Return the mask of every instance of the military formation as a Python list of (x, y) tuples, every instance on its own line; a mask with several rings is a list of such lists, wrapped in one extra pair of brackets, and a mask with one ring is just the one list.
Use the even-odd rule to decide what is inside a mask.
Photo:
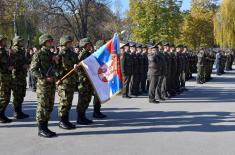
[[(42, 137), (53, 137), (57, 134), (48, 128), (48, 122), (50, 119), (50, 115), (53, 110), (56, 90), (60, 98), (58, 110), (59, 121), (59, 127), (68, 130), (74, 129), (77, 127), (69, 121), (69, 113), (71, 109), (74, 94), (77, 90), (79, 93), (79, 97), (77, 107), (77, 124), (88, 125), (93, 123), (93, 121), (86, 118), (86, 113), (87, 109), (92, 98), (94, 96), (93, 102), (94, 108), (93, 118), (102, 119), (106, 117), (101, 111), (101, 104), (83, 68), (77, 64), (92, 54), (95, 50), (93, 45), (88, 38), (81, 39), (78, 46), (73, 47), (73, 38), (66, 35), (60, 38), (60, 44), (56, 51), (54, 48), (54, 39), (51, 35), (43, 34), (39, 39), (40, 48), (41, 49), (27, 52), (24, 46), (24, 39), (19, 36), (15, 36), (13, 40), (13, 47), (7, 50), (7, 38), (1, 35), (0, 36), (0, 123), (10, 123), (12, 120), (5, 115), (5, 111), (10, 101), (11, 96), (11, 92), (13, 92), (13, 103), (15, 111), (14, 115), (15, 119), (24, 119), (30, 116), (22, 112), (22, 105), (26, 92), (27, 84), (26, 77), (29, 70), (29, 84), (37, 94), (37, 99), (38, 103), (36, 113), (36, 118), (38, 125), (38, 135)], [(76, 72), (64, 80), (59, 80), (64, 76), (74, 68)], [(101, 47), (105, 42), (101, 40), (96, 43), (96, 48)]]
[[(108, 117), (101, 112), (101, 103), (84, 69), (78, 64), (91, 55), (96, 50), (106, 43), (102, 40), (97, 41), (94, 47), (89, 38), (84, 38), (79, 41), (79, 45), (73, 46), (74, 42), (72, 37), (68, 35), (62, 36), (59, 41), (59, 45), (55, 48), (53, 35), (44, 34), (39, 37), (39, 42), (40, 48), (33, 48), (25, 49), (25, 42), (23, 38), (19, 36), (13, 37), (12, 45), (8, 50), (7, 45), (7, 38), (0, 34), (0, 123), (9, 123), (13, 121), (4, 114), (10, 101), (11, 95), (11, 91), (13, 96), (14, 114), (15, 119), (24, 119), (30, 117), (28, 114), (24, 113), (22, 105), (26, 94), (27, 82), (27, 75), (29, 80), (28, 82), (29, 86), (37, 95), (37, 103), (36, 118), (38, 126), (38, 136), (45, 137), (55, 137), (57, 134), (48, 128), (48, 121), (53, 110), (56, 91), (60, 98), (58, 107), (59, 127), (66, 130), (71, 130), (76, 128), (75, 124), (71, 123), (69, 118), (73, 99), (75, 92), (78, 92), (77, 111), (77, 123), (83, 125), (88, 125), (94, 122), (86, 117), (86, 112), (93, 97), (93, 117), (100, 119)], [(197, 83), (201, 84), (211, 79), (211, 76), (214, 64), (216, 65), (217, 75), (224, 74), (224, 70), (231, 70), (234, 59), (234, 55), (232, 51), (225, 53), (221, 51), (216, 54), (213, 52), (202, 48), (198, 53), (192, 52), (185, 45), (176, 45), (162, 42), (154, 43), (142, 44), (131, 41), (120, 44), (121, 67), (123, 78), (123, 84), (122, 97), (128, 99), (142, 95), (148, 95), (150, 103), (159, 103), (177, 95), (187, 90), (185, 86), (186, 81), (191, 79), (193, 73), (197, 73)], [(63, 77), (72, 70), (74, 70), (74, 74), (64, 79)]]
[(123, 85), (122, 98), (130, 98), (145, 94), (147, 91), (149, 95), (149, 103), (159, 103), (171, 97), (181, 93), (187, 90), (184, 82), (192, 78), (192, 74), (196, 72), (197, 56), (189, 51), (187, 47), (182, 45), (176, 46), (172, 44), (159, 42), (155, 44), (151, 43), (146, 45), (138, 43), (132, 42), (127, 42), (122, 44), (121, 49), (122, 56), (121, 57), (121, 66), (123, 78)]
[(197, 66), (197, 83), (200, 84), (206, 83), (212, 79), (211, 76), (212, 73), (214, 68), (216, 69), (216, 74), (220, 76), (221, 75), (225, 73), (225, 70), (228, 71), (232, 70), (232, 66), (234, 61), (234, 53), (232, 50), (228, 50), (227, 52), (220, 50), (217, 52), (214, 51), (210, 49), (202, 49), (198, 52), (197, 57), (198, 57)]

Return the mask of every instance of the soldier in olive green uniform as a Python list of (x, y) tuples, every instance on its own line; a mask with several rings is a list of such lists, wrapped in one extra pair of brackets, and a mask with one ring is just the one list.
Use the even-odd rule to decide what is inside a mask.
[(215, 60), (215, 55), (213, 51), (210, 51), (209, 54), (210, 61), (209, 64), (209, 75), (208, 79), (210, 80), (213, 78), (211, 76), (213, 71), (213, 67)]
[(186, 55), (187, 48), (183, 48), (186, 46), (182, 46), (180, 51), (182, 59), (182, 69), (180, 77), (181, 91), (182, 92), (188, 89), (185, 88), (186, 75), (186, 73), (188, 66), (188, 61)]
[(161, 57), (157, 48), (157, 45), (155, 45), (151, 47), (151, 51), (148, 55), (148, 75), (150, 84), (149, 85), (149, 103), (153, 103), (158, 104), (160, 99), (161, 99), (161, 87), (162, 85), (161, 78), (163, 70), (163, 65)]
[(142, 93), (146, 93), (147, 92), (146, 89), (147, 78), (148, 66), (148, 56), (147, 47), (148, 46), (144, 45), (142, 46), (143, 50), (143, 53), (142, 51), (141, 56), (142, 56), (140, 62), (141, 70), (140, 68), (141, 72), (141, 89)]
[[(78, 70), (78, 75), (79, 75), (78, 79), (79, 83), (78, 88), (79, 94), (78, 98), (77, 111), (78, 115), (77, 116), (77, 123), (80, 124), (84, 125), (88, 125), (93, 123), (93, 121), (86, 118), (86, 114), (85, 114), (90, 102), (91, 102), (92, 96), (94, 91), (91, 83), (85, 71), (82, 67), (79, 67)], [(93, 51), (93, 47), (91, 42), (89, 38), (84, 38), (80, 41), (79, 45), (82, 49), (78, 57), (79, 62), (83, 61), (85, 59), (91, 55)]]
[(226, 71), (228, 71), (232, 70), (233, 60), (234, 62), (234, 57), (232, 51), (228, 51), (226, 54), (227, 57), (226, 62), (226, 67), (225, 65)]
[(58, 61), (54, 55), (50, 50), (50, 49), (53, 45), (53, 37), (47, 34), (43, 34), (39, 39), (39, 43), (41, 47), (40, 51), (34, 55), (33, 59), (31, 63), (31, 69), (32, 73), (37, 79), (37, 95), (38, 105), (37, 107), (36, 118), (39, 126), (39, 130), (38, 135), (42, 137), (52, 137), (56, 136), (56, 133), (48, 129), (48, 122), (50, 118), (50, 113), (52, 112), (54, 104), (55, 92), (55, 77), (56, 77), (55, 73), (54, 68)]
[(130, 85), (130, 89), (131, 95), (138, 96), (139, 94), (138, 86), (139, 78), (139, 59), (136, 53), (136, 43), (134, 42), (129, 42), (130, 50), (131, 53), (130, 54), (132, 58), (133, 62), (133, 71), (132, 69), (133, 73), (131, 79)]
[(171, 97), (170, 88), (171, 90), (170, 86), (171, 76), (172, 78), (171, 72), (171, 68), (172, 64), (171, 57), (169, 53), (170, 51), (170, 47), (169, 43), (165, 43), (167, 44), (164, 44), (164, 52), (163, 52), (164, 54), (167, 66), (166, 65), (167, 70), (166, 73), (167, 71), (165, 78), (164, 76), (164, 81), (163, 86), (165, 90), (165, 96), (167, 97)]
[[(58, 111), (58, 115), (60, 119), (59, 127), (63, 129), (68, 129), (68, 130), (77, 128), (76, 127), (76, 126), (72, 124), (69, 120), (69, 112), (71, 108), (74, 94), (75, 90), (76, 90), (77, 74), (74, 74), (69, 77), (61, 82), (62, 81), (57, 81), (58, 89), (58, 94), (60, 97), (60, 99)], [(70, 36), (64, 36), (60, 38), (60, 45), (61, 47), (59, 53), (58, 75), (58, 78), (61, 78), (66, 75), (69, 71), (73, 69), (74, 65), (78, 64), (78, 59), (77, 54), (72, 51), (72, 46), (73, 38)]]
[(161, 84), (161, 93), (160, 100), (165, 100), (166, 98), (166, 86), (167, 70), (167, 61), (166, 57), (163, 52), (164, 49), (163, 46), (162, 42), (158, 42), (160, 43), (157, 43), (158, 49), (159, 50), (158, 55), (160, 56), (162, 65), (160, 66), (162, 66), (162, 70), (160, 80), (159, 84), (160, 82)]
[(179, 95), (181, 93), (180, 88), (181, 90), (181, 82), (180, 78), (182, 73), (183, 67), (183, 62), (181, 54), (181, 49), (182, 45), (178, 45), (176, 48), (175, 57), (176, 55), (177, 63), (177, 70), (176, 85), (176, 91)]
[(13, 80), (12, 83), (13, 99), (13, 103), (15, 111), (14, 116), (17, 119), (22, 119), (27, 118), (30, 116), (28, 115), (23, 113), (22, 110), (22, 104), (24, 100), (24, 98), (26, 94), (26, 88), (27, 84), (26, 80), (27, 74), (27, 69), (28, 71), (30, 61), (26, 58), (26, 54), (24, 49), (24, 40), (23, 38), (19, 36), (15, 36), (13, 40), (13, 47), (10, 54), (13, 60), (14, 68), (12, 72), (12, 76)]
[(125, 98), (131, 98), (130, 95), (130, 91), (129, 93), (130, 87), (130, 85), (131, 77), (133, 73), (133, 60), (130, 54), (130, 52), (129, 43), (124, 43), (123, 48), (124, 46), (124, 48), (121, 58), (121, 69), (123, 77), (123, 84), (122, 97)]
[(10, 59), (7, 51), (6, 48), (7, 42), (6, 44), (7, 38), (0, 34), (0, 123), (10, 123), (12, 120), (5, 116), (5, 111), (10, 101), (11, 91), (12, 73), (13, 66), (11, 66), (10, 61)]
[(204, 73), (205, 61), (205, 55), (203, 50), (200, 50), (200, 51), (197, 56), (198, 57), (197, 68), (198, 71), (197, 76), (197, 82), (198, 84), (202, 84), (205, 83)]
[(143, 61), (142, 52), (142, 45), (138, 43), (136, 45), (137, 50), (136, 48), (137, 65), (138, 64), (137, 68), (138, 66), (138, 71), (136, 77), (137, 75), (137, 80), (135, 86), (136, 91), (137, 89), (136, 93), (137, 91), (137, 95), (140, 95), (142, 92), (141, 88), (140, 90), (141, 86), (140, 88), (141, 84), (141, 76), (145, 73), (143, 69), (144, 69), (144, 68), (143, 64), (144, 65)]
[(177, 64), (178, 66), (177, 61), (177, 59), (175, 53), (175, 45), (171, 44), (173, 45), (170, 45), (170, 51), (171, 63), (171, 67), (169, 72), (171, 72), (170, 88), (170, 92), (171, 96), (175, 96), (176, 94), (176, 90), (177, 90), (176, 86), (177, 76)]

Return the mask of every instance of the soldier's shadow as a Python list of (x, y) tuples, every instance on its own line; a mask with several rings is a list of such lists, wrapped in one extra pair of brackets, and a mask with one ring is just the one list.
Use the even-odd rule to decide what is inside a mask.
[(91, 126), (87, 127), (83, 127), (93, 131), (80, 131), (65, 133), (59, 133), (60, 136), (87, 135), (124, 134), (144, 133), (161, 132), (190, 132), (188, 131), (197, 132), (216, 132), (235, 131), (235, 113), (223, 112), (198, 112), (176, 111), (167, 112), (161, 111), (147, 111), (143, 112), (134, 111), (130, 112), (113, 112), (108, 115), (110, 116), (109, 120), (103, 121), (99, 121), (95, 124)]
[[(198, 112), (176, 111), (141, 111), (137, 108), (103, 108), (103, 112), (108, 115), (108, 118), (104, 120), (95, 120), (95, 124), (88, 126), (83, 126), (77, 125), (78, 129), (68, 132), (62, 132), (57, 134), (60, 136), (91, 135), (121, 134), (149, 133), (158, 132), (190, 132), (188, 131), (197, 132), (218, 132), (235, 131), (235, 113), (225, 112), (220, 111), (214, 112)], [(7, 128), (30, 127), (36, 127), (37, 125), (35, 121), (35, 113), (36, 107), (35, 103), (28, 103), (25, 107), (25, 112), (29, 113), (32, 117), (28, 119), (22, 120), (18, 120), (10, 124), (0, 124), (0, 128)], [(57, 103), (52, 114), (50, 123), (48, 124), (52, 127), (58, 126), (57, 111)], [(70, 118), (74, 124), (76, 121), (76, 109), (74, 105), (71, 110), (71, 114)], [(91, 119), (92, 109), (88, 109), (88, 115)], [(10, 108), (7, 109), (10, 110)], [(88, 131), (85, 130), (88, 129)]]

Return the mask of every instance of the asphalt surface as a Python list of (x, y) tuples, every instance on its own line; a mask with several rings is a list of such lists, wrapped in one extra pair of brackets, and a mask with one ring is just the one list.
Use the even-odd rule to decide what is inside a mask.
[[(15, 120), (10, 124), (0, 124), (0, 155), (47, 155), (51, 154), (58, 155), (133, 155), (235, 155), (235, 149), (234, 144), (235, 134), (235, 70), (219, 77), (214, 75), (212, 80), (206, 84), (200, 85), (196, 84), (194, 80), (187, 82), (188, 91), (161, 104), (150, 104), (146, 96), (130, 99), (123, 99), (119, 96), (115, 97), (108, 103), (102, 106), (103, 112), (109, 116), (104, 120), (95, 120), (94, 124), (90, 126), (83, 126), (77, 125), (77, 130), (66, 131), (58, 128), (57, 108), (58, 104), (58, 97), (56, 97), (55, 106), (49, 126), (52, 130), (57, 132), (58, 137), (50, 139), (41, 138), (37, 136), (37, 125), (35, 121), (36, 99), (36, 94), (28, 90), (24, 105), (24, 111), (32, 116), (31, 118), (21, 121)], [(74, 98), (70, 117), (72, 122), (76, 123), (76, 111), (77, 93)], [(7, 115), (11, 117), (14, 116), (11, 103), (7, 110)], [(88, 111), (88, 117), (92, 119), (92, 113), (93, 107), (91, 105)]]

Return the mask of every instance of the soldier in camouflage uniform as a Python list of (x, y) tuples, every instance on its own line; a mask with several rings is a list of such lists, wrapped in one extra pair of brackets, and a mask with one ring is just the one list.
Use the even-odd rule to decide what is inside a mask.
[[(93, 121), (86, 118), (86, 111), (92, 98), (93, 92), (94, 92), (93, 87), (85, 71), (82, 67), (79, 67), (78, 70), (78, 75), (79, 75), (78, 79), (79, 83), (78, 88), (79, 94), (78, 98), (77, 111), (78, 115), (77, 116), (77, 123), (80, 124), (84, 125), (88, 125), (93, 123)], [(81, 51), (78, 57), (79, 62), (83, 61), (85, 59), (91, 55), (93, 51), (93, 47), (91, 42), (89, 38), (84, 38), (80, 40), (79, 45), (81, 49)]]
[(39, 39), (39, 43), (41, 47), (40, 51), (33, 56), (33, 59), (31, 63), (31, 71), (33, 75), (37, 78), (37, 96), (38, 104), (36, 114), (36, 119), (38, 123), (39, 127), (39, 130), (38, 135), (42, 137), (48, 137), (48, 138), (56, 136), (56, 133), (48, 129), (48, 122), (50, 118), (50, 115), (53, 109), (54, 104), (55, 92), (55, 84), (56, 80), (55, 78), (56, 76), (54, 68), (57, 63), (58, 65), (58, 58), (57, 60), (55, 56), (50, 50), (50, 48), (53, 47), (53, 40), (52, 36), (47, 34), (43, 34)]
[(26, 53), (24, 49), (24, 40), (23, 38), (19, 36), (15, 36), (13, 40), (13, 48), (12, 48), (10, 56), (12, 57), (13, 61), (14, 68), (12, 72), (12, 79), (13, 77), (12, 83), (13, 99), (13, 103), (15, 111), (14, 116), (17, 119), (22, 119), (27, 118), (30, 116), (28, 115), (23, 113), (22, 110), (22, 104), (24, 100), (24, 98), (26, 94), (26, 88), (27, 84), (26, 79), (27, 75), (27, 71), (29, 67), (30, 60), (27, 58), (26, 57)]
[(0, 34), (0, 123), (10, 123), (12, 120), (5, 116), (5, 111), (10, 101), (11, 91), (12, 74), (13, 66), (11, 66), (10, 61), (10, 59), (8, 53), (6, 49), (7, 43), (7, 38)]
[[(71, 108), (74, 94), (75, 90), (76, 90), (77, 74), (74, 74), (69, 77), (61, 82), (61, 80), (57, 81), (58, 89), (58, 94), (60, 97), (58, 112), (58, 115), (60, 119), (59, 127), (63, 129), (68, 129), (66, 130), (74, 129), (77, 127), (69, 121), (69, 112)], [(69, 71), (73, 69), (74, 66), (79, 63), (78, 60), (77, 54), (73, 52), (72, 47), (73, 38), (70, 36), (64, 36), (60, 38), (60, 45), (61, 47), (59, 52), (59, 56), (58, 73), (58, 78), (61, 78), (66, 75)]]

